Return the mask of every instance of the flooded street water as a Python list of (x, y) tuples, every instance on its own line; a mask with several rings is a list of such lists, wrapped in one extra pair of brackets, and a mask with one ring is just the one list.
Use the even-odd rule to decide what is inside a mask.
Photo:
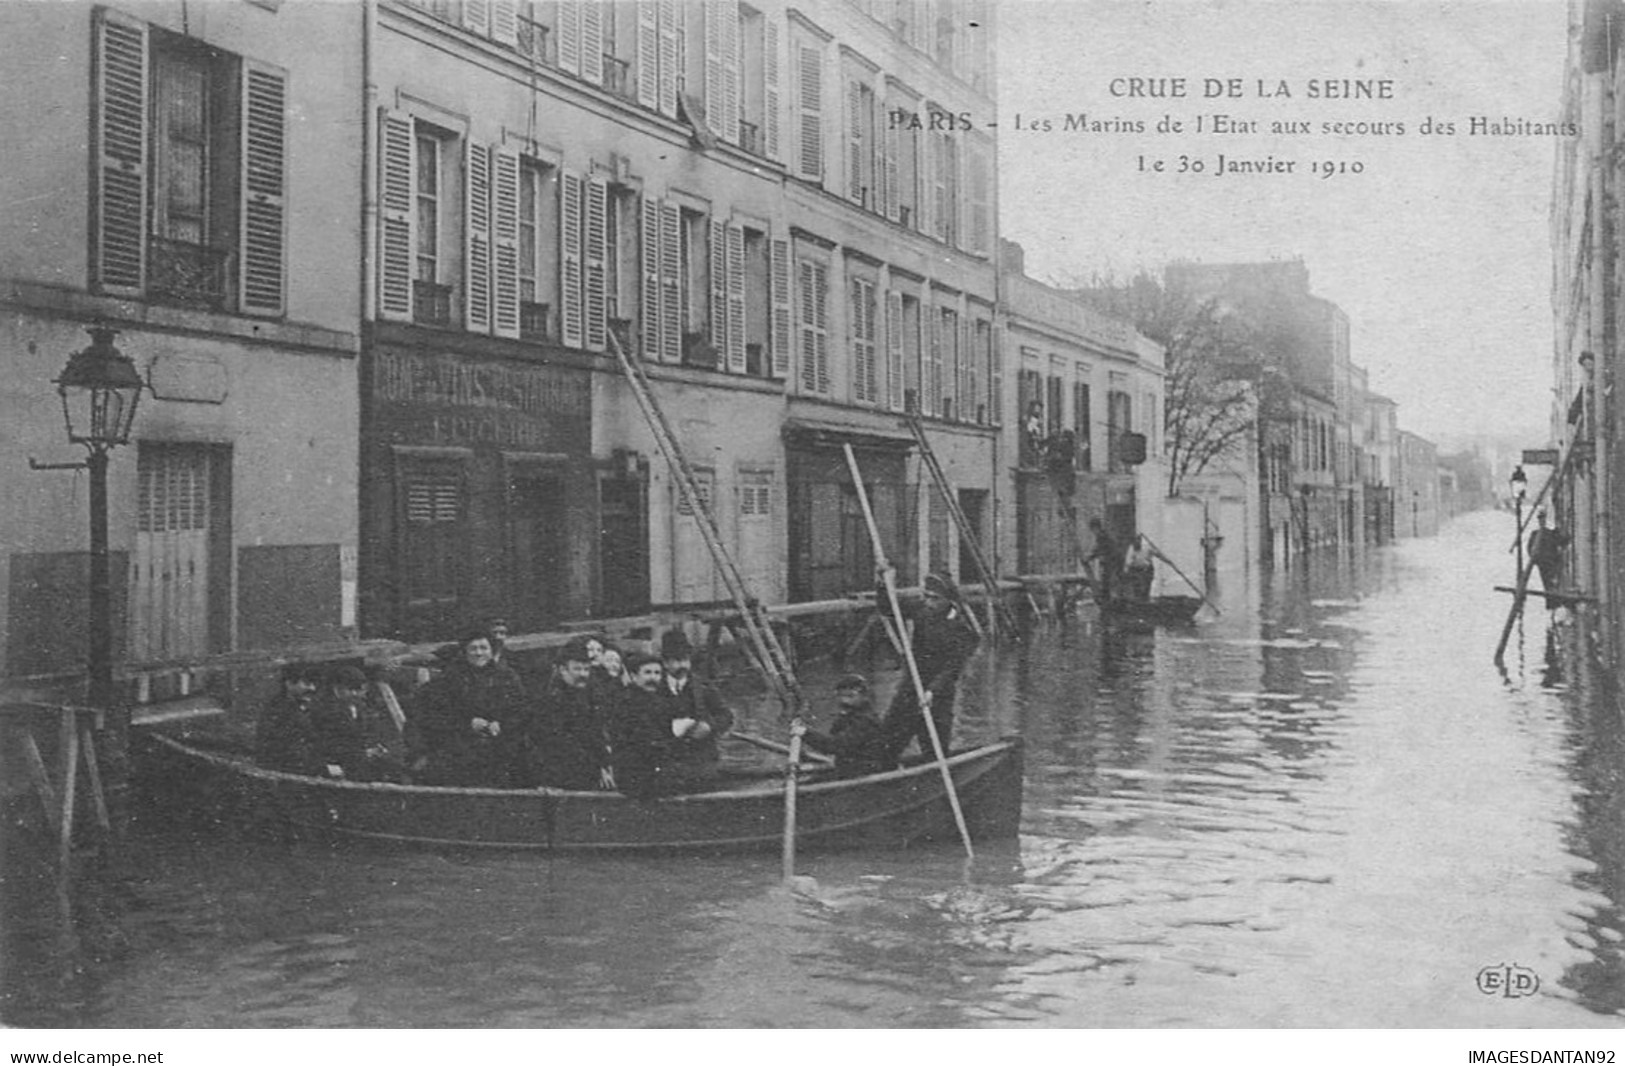
[[(1020, 842), (981, 850), (971, 865), (951, 845), (920, 853), (805, 856), (798, 891), (781, 888), (777, 860), (597, 860), (342, 849), (170, 832), (143, 838), (123, 924), (130, 950), (121, 960), (87, 967), (68, 1003), (11, 988), (7, 1023), (60, 1026), (1265, 1026), (1617, 1026), (1625, 1001), (1620, 904), (1625, 886), (1622, 750), (1617, 717), (1545, 664), (1547, 613), (1536, 606), (1509, 650), (1505, 677), (1490, 662), (1509, 598), (1491, 589), (1512, 575), (1510, 515), (1479, 513), (1454, 522), (1441, 536), (1276, 576), (1267, 588), (1226, 588), (1223, 615), (1188, 629), (1121, 635), (1081, 617), (975, 663), (962, 689), (960, 719), (967, 738), (1020, 730), (1028, 739), (1026, 803)], [(1514, 997), (1480, 991), (1480, 970), (1508, 965), (1539, 978), (1538, 993)]]

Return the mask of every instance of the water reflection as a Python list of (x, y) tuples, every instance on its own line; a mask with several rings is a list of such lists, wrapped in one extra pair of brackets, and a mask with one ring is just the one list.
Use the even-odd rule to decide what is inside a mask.
[[(777, 861), (574, 860), (341, 850), (174, 831), (155, 832), (141, 855), (125, 958), (93, 966), (67, 1020), (11, 1006), (8, 1022), (140, 1026), (684, 1025), (1613, 1026), (1625, 1002), (1620, 904), (1625, 898), (1625, 733), (1601, 680), (1557, 654), (1563, 637), (1543, 611), (1529, 615), (1503, 678), (1489, 663), (1507, 604), (1491, 588), (1505, 579), (1503, 515), (1460, 520), (1437, 539), (1282, 573), (1267, 587), (1232, 582), (1214, 615), (1193, 628), (1137, 633), (1113, 628), (1087, 612), (974, 664), (963, 689), (960, 731), (970, 739), (1021, 730), (1030, 742), (1024, 829), (1018, 845), (983, 849), (971, 865), (952, 846), (906, 855), (807, 855), (794, 889), (778, 884)], [(1541, 977), (1536, 996), (1484, 996), (1474, 979), (1483, 966), (1516, 962)], [(744, 716), (761, 733), (774, 729), (772, 712), (758, 704)]]

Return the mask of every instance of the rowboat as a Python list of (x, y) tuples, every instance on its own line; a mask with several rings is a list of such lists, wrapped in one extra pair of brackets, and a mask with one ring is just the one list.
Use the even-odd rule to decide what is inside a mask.
[[(728, 777), (725, 790), (637, 800), (614, 792), (440, 787), (324, 779), (262, 768), (240, 753), (210, 748), (197, 740), (155, 731), (144, 733), (143, 774), (158, 792), (186, 791), (186, 800), (328, 836), (411, 845), (574, 852), (731, 853), (779, 849), (784, 825), (784, 782), (781, 772)], [(797, 849), (895, 848), (959, 838), (938, 764), (925, 761), (888, 772), (853, 778), (836, 778), (818, 770), (804, 772), (797, 793)], [(947, 761), (973, 841), (1007, 839), (1016, 836), (1022, 799), (1023, 750), (1020, 738), (1012, 737), (950, 755)]]
[(1104, 619), (1147, 626), (1166, 625), (1190, 625), (1205, 601), (1197, 597), (1177, 595), (1155, 596), (1147, 601), (1116, 599), (1101, 603), (1101, 614)]

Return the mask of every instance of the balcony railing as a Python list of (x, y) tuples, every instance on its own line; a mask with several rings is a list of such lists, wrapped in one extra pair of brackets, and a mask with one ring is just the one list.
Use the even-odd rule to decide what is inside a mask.
[(152, 236), (149, 240), (149, 260), (148, 293), (153, 297), (185, 304), (215, 308), (223, 307), (233, 289), (233, 270), (235, 259), (231, 252), (196, 244)]
[(547, 25), (520, 18), (517, 28), (517, 48), (520, 53), (544, 65), (553, 66), (555, 62), (550, 53), (550, 29)]
[(741, 149), (752, 154), (760, 155), (765, 154), (765, 149), (760, 128), (757, 124), (740, 120), (739, 125), (739, 145)]
[(550, 338), (550, 304), (541, 302), (523, 301), (520, 305), (520, 334), (523, 339), (532, 340), (546, 340)]
[(414, 320), (417, 324), (440, 326), (449, 326), (451, 322), (451, 304), (452, 286), (420, 280), (413, 280)]
[(635, 98), (635, 87), (631, 74), (630, 62), (605, 53), (602, 57), (602, 85), (608, 91), (624, 99), (631, 100)]

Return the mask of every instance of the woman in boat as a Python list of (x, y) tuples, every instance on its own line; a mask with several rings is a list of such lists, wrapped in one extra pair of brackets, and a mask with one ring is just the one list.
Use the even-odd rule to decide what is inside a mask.
[(529, 714), (520, 680), (510, 667), (494, 662), (491, 640), (483, 630), (468, 634), (460, 644), (460, 656), (420, 691), (416, 716), (417, 756), (414, 767), (423, 783), (439, 785), (505, 787), (522, 783)]
[[(921, 680), (930, 698), (930, 714), (945, 753), (949, 749), (952, 733), (954, 709), (959, 674), (980, 640), (970, 625), (951, 578), (934, 572), (924, 578), (922, 603), (907, 612), (912, 623), (911, 648)], [(894, 767), (907, 745), (917, 737), (921, 753), (933, 754), (932, 743), (912, 680), (907, 679), (899, 686), (882, 723), (887, 761)]]

